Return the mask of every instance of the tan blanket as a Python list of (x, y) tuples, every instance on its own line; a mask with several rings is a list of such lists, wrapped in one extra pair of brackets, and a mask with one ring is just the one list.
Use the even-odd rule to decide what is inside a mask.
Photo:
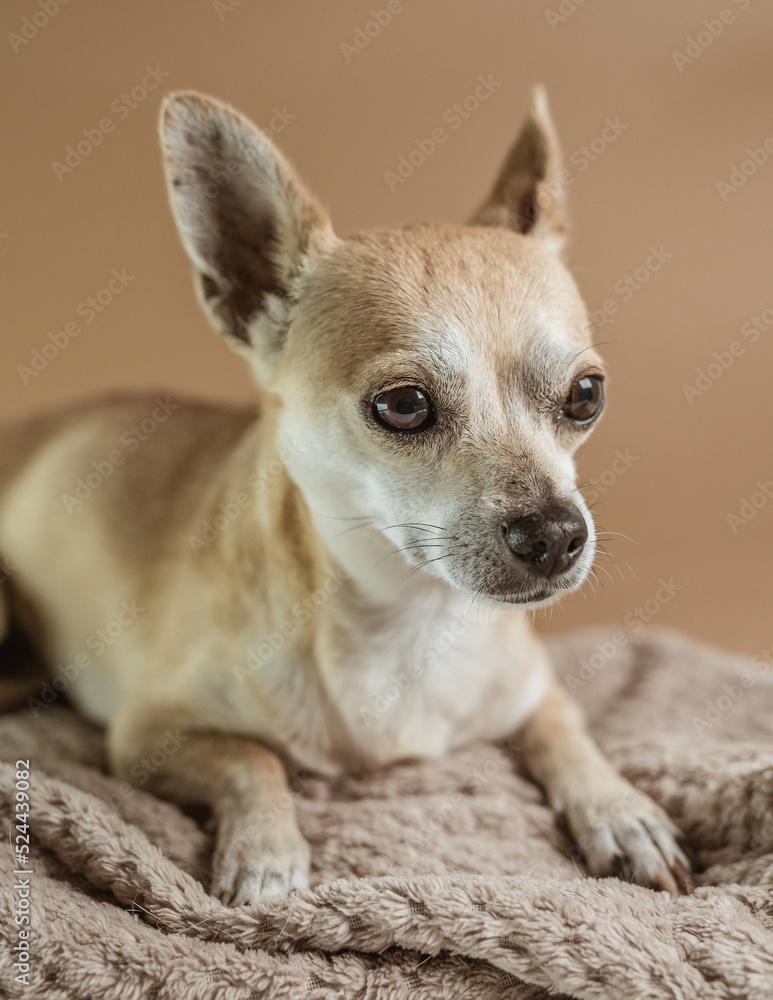
[[(534, 1000), (550, 996), (620, 1000), (773, 998), (773, 669), (699, 646), (670, 632), (651, 632), (638, 637), (586, 634), (552, 645), (556, 664), (588, 711), (596, 736), (626, 775), (663, 805), (686, 833), (704, 865), (695, 895), (677, 899), (613, 879), (587, 880), (566, 836), (534, 786), (519, 774), (512, 749), (478, 744), (438, 761), (402, 764), (371, 777), (328, 780), (301, 774), (293, 780), (302, 830), (312, 844), (314, 889), (255, 909), (232, 911), (209, 896), (203, 884), (212, 840), (199, 824), (173, 806), (104, 776), (100, 735), (56, 703), (34, 715), (28, 710), (0, 719), (0, 805), (3, 813), (0, 888), (0, 993), (7, 997), (184, 1000), (434, 998)], [(31, 874), (21, 875), (10, 848), (15, 830), (15, 761), (31, 759)], [(15, 915), (31, 913), (30, 937), (19, 939)]]

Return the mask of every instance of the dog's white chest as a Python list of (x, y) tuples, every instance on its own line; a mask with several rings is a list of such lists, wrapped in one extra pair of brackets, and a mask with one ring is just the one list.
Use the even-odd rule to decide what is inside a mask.
[(481, 697), (481, 677), (476, 678), (474, 658), (465, 642), (464, 624), (460, 623), (458, 637), (448, 630), (424, 637), (417, 643), (401, 642), (402, 636), (380, 636), (327, 679), (331, 695), (353, 744), (352, 754), (383, 765), (399, 758), (440, 754), (454, 744), (456, 731)]
[(518, 631), (493, 630), (488, 621), (488, 613), (461, 601), (458, 608), (406, 622), (405, 615), (372, 631), (366, 623), (348, 631), (345, 642), (323, 647), (320, 668), (328, 706), (326, 714), (329, 740), (316, 751), (323, 758), (316, 765), (335, 770), (384, 765), (402, 759), (440, 755), (455, 746), (476, 738), (498, 738), (512, 732), (535, 708), (545, 689), (547, 674), (541, 663), (533, 663)]

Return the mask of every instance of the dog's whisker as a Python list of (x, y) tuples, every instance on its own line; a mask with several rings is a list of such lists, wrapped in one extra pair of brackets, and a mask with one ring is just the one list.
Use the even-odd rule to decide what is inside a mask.
[(610, 565), (613, 566), (620, 576), (621, 580), (625, 580), (624, 574), (623, 574), (619, 564), (621, 561), (627, 568), (631, 569), (630, 564), (620, 558), (617, 554), (609, 552), (600, 548), (597, 553), (595, 564), (598, 564), (605, 559), (609, 561)]
[(597, 569), (605, 574), (608, 578), (612, 584), (617, 583), (605, 567), (599, 564), (597, 565)]
[(353, 521), (357, 522), (334, 537), (336, 539), (344, 536), (353, 531), (371, 528), (371, 537), (375, 537), (390, 530), (402, 528), (430, 532), (443, 532), (446, 530), (440, 526), (420, 522), (389, 525), (382, 527), (373, 527), (370, 518), (366, 516), (350, 517), (339, 517), (331, 515), (326, 515), (328, 518), (343, 521)]
[[(437, 526), (426, 526), (418, 524), (398, 524), (396, 525), (388, 526), (381, 528), (372, 528), (371, 538), (395, 528), (406, 528), (427, 531)], [(334, 537), (339, 538), (353, 531), (371, 527), (371, 524), (357, 524), (343, 531)], [(369, 521), (368, 517), (361, 520)], [(438, 527), (437, 530), (444, 530)]]
[(600, 589), (604, 592), (603, 583), (599, 579), (595, 572), (591, 570), (588, 578), (588, 582), (593, 592), (594, 600), (598, 599), (594, 585), (594, 582), (598, 584)]
[(404, 546), (394, 549), (375, 563), (378, 566), (386, 560), (400, 553), (411, 551), (420, 551), (426, 547), (433, 548), (443, 547), (445, 543), (441, 541), (436, 541), (424, 540), (410, 543)]
[[(608, 603), (610, 600), (609, 594), (606, 587), (605, 581), (596, 574), (593, 575)], [(606, 576), (608, 576), (613, 585), (617, 582), (604, 570)]]
[(625, 560), (620, 560), (625, 567), (630, 571), (634, 579), (638, 580), (638, 575), (633, 567)]
[(431, 559), (425, 560), (416, 566), (409, 569), (406, 574), (403, 575), (403, 579), (409, 578), (411, 576), (416, 572), (431, 563), (436, 562), (449, 557), (453, 553), (444, 553), (446, 554)]
[[(617, 571), (620, 578), (622, 582), (625, 582), (625, 577), (619, 565), (611, 556), (607, 556), (610, 561), (610, 565)], [(600, 564), (601, 560), (597, 559), (595, 564), (602, 568)]]
[(359, 524), (350, 527), (343, 530), (337, 535), (333, 536), (333, 540), (336, 540), (352, 532), (357, 530), (361, 530), (369, 526), (365, 524)]
[(598, 558), (607, 558), (613, 566), (621, 572), (619, 564), (621, 564), (629, 570), (635, 579), (638, 579), (636, 572), (628, 561), (622, 558), (619, 554), (610, 552), (600, 547), (598, 550), (599, 556)]
[(620, 532), (603, 529), (598, 531), (597, 532), (597, 537), (618, 537), (635, 544), (635, 540), (624, 534)]
[(549, 605), (550, 615), (549, 620), (552, 620), (553, 613), (556, 606), (558, 606), (563, 613), (564, 609), (560, 597), (555, 597), (554, 601)]
[(413, 522), (411, 523), (402, 523), (391, 525), (376, 529), (377, 532), (385, 532), (389, 530), (402, 528), (413, 529), (428, 531), (432, 530), (444, 532), (445, 528), (435, 525), (423, 522)]

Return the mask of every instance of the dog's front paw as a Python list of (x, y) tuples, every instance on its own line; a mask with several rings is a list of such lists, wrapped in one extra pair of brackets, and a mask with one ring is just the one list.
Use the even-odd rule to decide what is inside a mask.
[(623, 781), (615, 794), (574, 803), (565, 810), (569, 827), (584, 856), (587, 867), (592, 875), (612, 875), (637, 884), (667, 891), (674, 895), (691, 888), (689, 852), (690, 848), (666, 813), (647, 796)]
[(292, 890), (309, 888), (310, 847), (297, 830), (283, 831), (284, 837), (276, 830), (267, 831), (249, 823), (225, 823), (218, 829), (217, 844), (212, 864), (212, 893), (228, 906), (244, 906), (257, 904), (265, 897), (273, 895), (288, 895)]

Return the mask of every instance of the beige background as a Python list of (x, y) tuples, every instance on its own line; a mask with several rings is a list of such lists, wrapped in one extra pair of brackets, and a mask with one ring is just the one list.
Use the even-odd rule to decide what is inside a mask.
[[(166, 205), (155, 130), (162, 90), (193, 87), (228, 100), (264, 126), (277, 125), (276, 109), (290, 118), (277, 140), (315, 192), (329, 205), (339, 232), (427, 219), (462, 221), (487, 188), (521, 120), (531, 83), (544, 81), (572, 172), (571, 203), (574, 231), (569, 258), (590, 307), (618, 306), (596, 333), (612, 371), (607, 416), (579, 457), (580, 478), (607, 484), (595, 510), (603, 527), (631, 537), (614, 539), (611, 578), (539, 619), (547, 630), (605, 621), (635, 628), (630, 612), (648, 601), (653, 620), (752, 653), (771, 647), (769, 559), (773, 540), (773, 501), (733, 531), (727, 521), (761, 481), (773, 480), (773, 325), (753, 344), (741, 327), (772, 307), (773, 156), (724, 200), (715, 185), (773, 135), (773, 5), (761, 3), (592, 0), (519, 3), (502, 0), (392, 0), (393, 19), (360, 52), (343, 51), (386, 2), (138, 2), (114, 4), (72, 0), (46, 22), (37, 0), (18, 0), (2, 10), (3, 198), (0, 245), (3, 274), (3, 336), (0, 351), (0, 420), (19, 416), (91, 393), (122, 387), (161, 387), (218, 398), (249, 399), (252, 390), (242, 367), (209, 330), (193, 299), (189, 272)], [(480, 74), (499, 83), (489, 98), (401, 185), (391, 192), (384, 175), (473, 90)], [(134, 279), (26, 386), (19, 371), (56, 331), (77, 320), (77, 305), (106, 286), (112, 269), (126, 269)], [(746, 349), (708, 390), (688, 404), (682, 388), (737, 339)], [(113, 127), (71, 173), (58, 179), (52, 165), (107, 116)], [(646, 262), (652, 246), (672, 255), (631, 295), (614, 286)], [(580, 149), (600, 134), (608, 117), (627, 127), (590, 163)], [(120, 96), (141, 86), (149, 65), (168, 75), (131, 110)], [(708, 46), (679, 68), (674, 59), (698, 33)], [(636, 458), (619, 476), (612, 472), (616, 451)], [(657, 604), (661, 577), (681, 590)], [(733, 12), (731, 24), (718, 20), (723, 9)]]

